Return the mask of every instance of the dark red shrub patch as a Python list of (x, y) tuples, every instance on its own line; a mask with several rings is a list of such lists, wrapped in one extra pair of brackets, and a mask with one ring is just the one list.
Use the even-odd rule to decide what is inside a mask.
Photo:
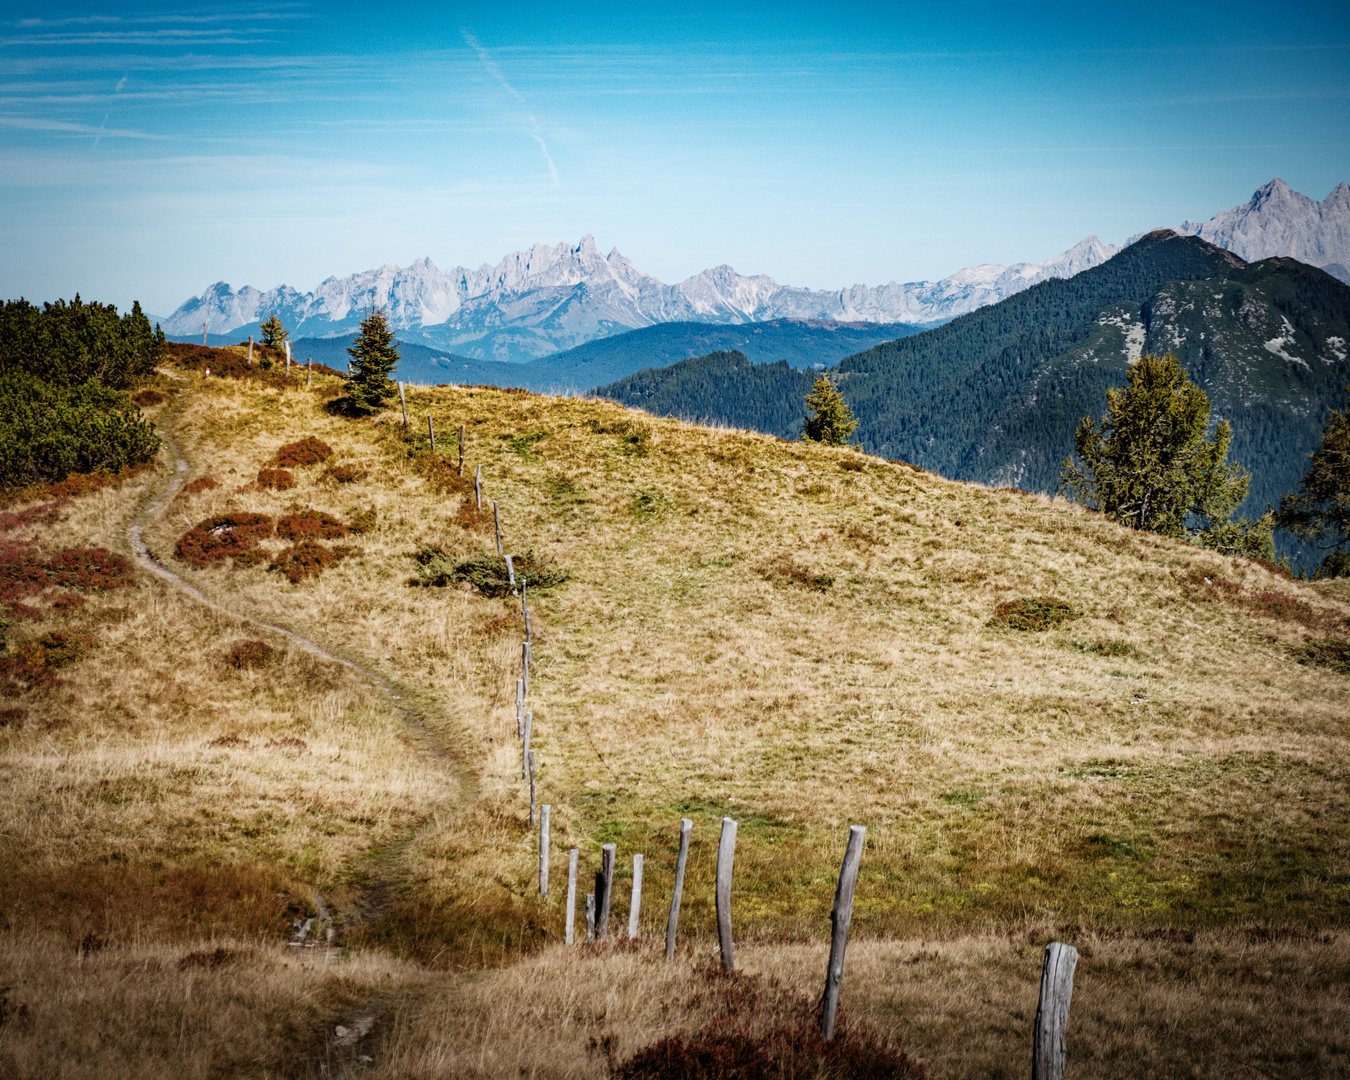
[(493, 514), (490, 508), (479, 508), (474, 501), (464, 501), (458, 509), (456, 520), (461, 527), (471, 530), (491, 527), (494, 522)]
[(260, 547), (256, 547), (238, 553), (233, 556), (232, 564), (234, 568), (245, 569), (261, 565), (269, 560), (270, 556), (266, 550)]
[(46, 564), (50, 584), (78, 588), (105, 590), (128, 587), (134, 583), (134, 569), (130, 561), (123, 556), (100, 548), (68, 549), (55, 554)]
[(196, 494), (204, 491), (217, 489), (221, 486), (217, 481), (208, 476), (204, 476), (190, 482), (184, 486), (183, 491), (186, 494)]
[(350, 463), (341, 465), (330, 467), (323, 473), (323, 479), (341, 483), (350, 483), (364, 480), (368, 475), (368, 470), (365, 466)]
[(18, 654), (11, 656), (0, 655), (0, 697), (16, 698), (25, 690), (51, 686), (57, 682), (53, 669), (44, 662), (35, 662), (25, 655)]
[(267, 666), (277, 655), (277, 650), (263, 641), (240, 639), (232, 643), (226, 651), (225, 660), (227, 665), (237, 670), (257, 669)]
[(278, 490), (287, 490), (296, 486), (296, 482), (293, 475), (290, 471), (283, 469), (264, 468), (258, 472), (256, 482), (259, 488)]
[(333, 453), (332, 448), (314, 436), (308, 436), (298, 441), (282, 446), (277, 452), (269, 464), (282, 468), (304, 467), (320, 463), (328, 459)]
[(33, 506), (21, 511), (0, 513), (0, 533), (28, 526), (54, 524), (60, 519), (60, 511), (70, 504), (68, 500), (60, 500)]
[(0, 709), (0, 727), (21, 726), (25, 716), (25, 710), (21, 708), (14, 707), (8, 708)]
[(45, 565), (35, 546), (29, 543), (7, 543), (0, 543), (0, 602), (10, 614), (17, 617), (32, 618), (40, 617), (40, 611), (22, 603), (25, 598), (38, 594), (47, 586), (47, 573)]
[(297, 583), (311, 577), (317, 577), (327, 567), (352, 554), (354, 549), (341, 546), (331, 548), (311, 540), (305, 540), (281, 551), (273, 559), (267, 569), (283, 572), (290, 582)]
[(307, 539), (339, 539), (345, 537), (350, 531), (346, 525), (338, 519), (322, 511), (307, 510), (279, 518), (277, 526), (277, 534), (281, 539), (297, 542)]
[(132, 400), (138, 405), (144, 407), (152, 407), (163, 403), (166, 399), (166, 395), (158, 390), (152, 389), (144, 389), (131, 396)]
[(256, 547), (259, 542), (273, 535), (273, 523), (271, 518), (265, 515), (247, 512), (234, 512), (211, 517), (193, 527), (178, 540), (175, 551), (176, 558), (196, 568), (201, 568)]
[(53, 608), (65, 614), (83, 607), (86, 603), (86, 599), (77, 593), (67, 592), (56, 597), (52, 604)]

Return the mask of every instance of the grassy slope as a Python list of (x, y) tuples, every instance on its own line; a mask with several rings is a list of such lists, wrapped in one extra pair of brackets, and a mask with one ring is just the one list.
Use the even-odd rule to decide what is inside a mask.
[[(532, 548), (573, 573), (569, 584), (535, 600), (535, 742), (544, 800), (554, 804), (554, 898), (538, 901), (515, 742), (512, 691), (520, 632), (513, 604), (456, 590), (407, 587), (418, 541), (466, 555), (492, 546), (490, 527), (460, 525), (457, 495), (436, 492), (418, 471), (392, 413), (370, 424), (326, 415), (317, 395), (195, 377), (159, 417), (195, 466), (225, 486), (177, 501), (146, 533), (164, 559), (188, 524), (231, 507), (278, 514), (294, 503), (343, 514), (374, 505), (382, 522), (354, 558), (297, 587), (262, 569), (180, 571), (234, 609), (281, 621), (379, 669), (426, 706), (432, 733), (415, 739), (384, 699), (348, 673), (295, 652), (269, 673), (232, 673), (219, 660), (229, 641), (260, 636), (145, 579), (132, 596), (110, 594), (100, 648), (54, 693), (24, 701), (26, 723), (2, 729), (4, 904), (10, 935), (188, 940), (208, 931), (269, 936), (286, 920), (275, 893), (302, 907), (315, 886), (334, 901), (348, 938), (439, 968), (498, 960), (559, 933), (566, 846), (582, 847), (584, 880), (605, 840), (648, 855), (644, 930), (662, 925), (678, 816), (696, 820), (683, 929), (706, 940), (716, 819), (727, 812), (741, 821), (736, 884), (737, 935), (772, 943), (821, 939), (848, 823), (869, 826), (853, 932), (863, 938), (1060, 929), (1070, 935), (1273, 923), (1325, 930), (1341, 926), (1347, 911), (1346, 677), (1294, 663), (1289, 651), (1309, 637), (1346, 634), (1347, 597), (1152, 536), (1132, 534), (1071, 505), (958, 483), (850, 453), (635, 416), (609, 404), (450, 388), (412, 394), (413, 428), (468, 426), (468, 458), (502, 508), (509, 550)], [(292, 492), (240, 491), (278, 445), (310, 433), (372, 469), (366, 482), (337, 486), (306, 469)], [(49, 546), (87, 542), (119, 547), (140, 490), (133, 485), (82, 499), (62, 524), (30, 533)], [(1040, 593), (1063, 598), (1084, 613), (1058, 631), (1029, 635), (989, 625), (998, 601)], [(306, 1024), (364, 991), (360, 971), (316, 1006), (298, 970), (293, 1006)], [(426, 745), (444, 746), (475, 781), (466, 786)], [(435, 995), (398, 1030), (414, 1044)], [(389, 979), (412, 986), (423, 969), (404, 965)], [(935, 1054), (954, 1030), (934, 1019)], [(823, 575), (833, 584), (814, 590), (792, 580)], [(1246, 602), (1265, 589), (1295, 601)], [(267, 745), (300, 737), (307, 752)]]

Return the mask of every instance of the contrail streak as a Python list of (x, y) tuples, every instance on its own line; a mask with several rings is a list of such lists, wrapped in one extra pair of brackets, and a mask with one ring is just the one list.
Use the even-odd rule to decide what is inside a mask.
[(522, 96), (506, 79), (490, 54), (469, 30), (461, 30), (462, 35), (465, 41), (477, 54), (485, 69), (521, 107), (530, 124), (530, 137), (537, 143), (546, 162), (554, 185), (559, 185), (559, 176), (553, 160), (541, 132), (541, 127)]

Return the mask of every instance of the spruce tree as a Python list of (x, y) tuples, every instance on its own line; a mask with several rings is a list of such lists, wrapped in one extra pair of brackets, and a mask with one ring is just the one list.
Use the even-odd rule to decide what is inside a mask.
[(1232, 520), (1232, 514), (1247, 496), (1250, 478), (1240, 465), (1226, 461), (1232, 435), (1229, 423), (1220, 421), (1212, 438), (1206, 437), (1210, 412), (1207, 394), (1191, 381), (1175, 356), (1145, 355), (1129, 369), (1126, 388), (1107, 391), (1108, 409), (1099, 426), (1090, 416), (1082, 418), (1074, 435), (1079, 461), (1067, 458), (1062, 466), (1060, 490), (1120, 523), (1199, 544), (1227, 554), (1268, 558), (1273, 556), (1273, 515), (1268, 513), (1256, 521)]
[(281, 350), (289, 335), (287, 331), (275, 313), (273, 313), (268, 320), (261, 324), (262, 344), (271, 349)]
[(1323, 431), (1321, 443), (1311, 456), (1299, 493), (1282, 497), (1276, 520), (1278, 525), (1304, 540), (1331, 549), (1315, 573), (1317, 577), (1350, 576), (1350, 386), (1348, 386), (1346, 412), (1332, 411)]
[(844, 446), (858, 424), (847, 404), (827, 376), (821, 375), (805, 399), (806, 405), (815, 415), (804, 418), (801, 439), (833, 446)]
[(367, 414), (380, 410), (391, 399), (395, 391), (389, 377), (395, 369), (400, 357), (394, 342), (394, 336), (382, 309), (375, 309), (361, 322), (359, 334), (347, 351), (353, 358), (347, 396), (351, 407), (356, 412)]

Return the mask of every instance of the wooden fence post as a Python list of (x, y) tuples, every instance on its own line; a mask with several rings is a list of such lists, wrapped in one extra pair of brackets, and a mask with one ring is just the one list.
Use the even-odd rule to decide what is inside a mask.
[(1058, 942), (1053, 942), (1046, 946), (1033, 1039), (1033, 1080), (1062, 1080), (1065, 1072), (1066, 1056), (1065, 1041), (1074, 973), (1079, 953), (1074, 947)]
[(827, 1042), (833, 1038), (835, 1026), (858, 868), (865, 839), (865, 827), (853, 824), (850, 830), (831, 916), (832, 935), (822, 1013), (822, 1035)]
[(602, 869), (597, 875), (597, 895), (596, 940), (604, 940), (607, 934), (611, 909), (612, 889), (616, 851), (616, 845), (611, 843), (602, 845)]
[(247, 362), (250, 367), (253, 365), (254, 339), (253, 335), (249, 335), (248, 342), (248, 347)]
[(518, 738), (523, 738), (524, 728), (524, 684), (522, 678), (516, 681), (516, 710), (518, 731), (517, 732)]
[(633, 878), (628, 927), (628, 938), (632, 940), (638, 938), (644, 862), (644, 854), (635, 854), (633, 858)]
[(466, 429), (465, 425), (461, 424), (459, 429), (458, 462), (458, 475), (462, 478), (464, 474), (464, 450)]
[(528, 578), (522, 573), (521, 585), (522, 610), (527, 643), (532, 643), (532, 631), (530, 615), (527, 602)]
[(512, 556), (508, 553), (503, 556), (505, 561), (508, 573), (508, 585), (514, 590), (516, 586), (516, 581), (513, 564)]
[(734, 970), (734, 962), (730, 904), (735, 842), (738, 823), (729, 817), (723, 817), (716, 868), (715, 905), (722, 963), (725, 971), (729, 973)]
[(288, 379), (292, 361), (292, 349), (289, 341), (284, 343), (286, 358), (286, 364), (285, 373)]
[(307, 358), (306, 390), (311, 389), (312, 385), (312, 358)]
[(404, 431), (408, 430), (409, 422), (406, 404), (405, 384), (400, 381), (398, 387), (402, 410)]
[(578, 872), (579, 850), (573, 847), (569, 853), (568, 881), (565, 920), (565, 943), (569, 945), (574, 943), (575, 920), (575, 906)]
[(482, 510), (481, 481), (481, 473), (482, 465), (476, 466), (475, 481), (476, 508)]
[(668, 917), (666, 936), (666, 958), (674, 958), (677, 931), (692, 824), (692, 819), (682, 818), (680, 822), (680, 836), (673, 892)]
[(530, 646), (528, 642), (522, 642), (522, 678), (524, 697), (527, 701), (529, 696), (529, 669), (531, 656), (530, 653)]
[(532, 733), (532, 711), (526, 711), (522, 749), (522, 768), (521, 779), (525, 780), (528, 774), (530, 751), (529, 747)]
[(593, 892), (586, 895), (585, 909), (586, 925), (586, 936), (585, 940), (588, 942), (595, 940), (596, 930), (596, 896)]
[(436, 442), (432, 417), (428, 413), (427, 419), (429, 438), (431, 451), (434, 455), (436, 451)]
[(497, 552), (499, 557), (503, 557), (503, 548), (498, 503), (495, 499), (492, 503)]
[(209, 323), (204, 321), (203, 328), (203, 347), (208, 347), (208, 329)]
[(551, 804), (543, 804), (540, 809), (539, 858), (539, 890), (542, 897), (547, 898), (549, 894), (549, 877), (550, 833)]
[(536, 823), (536, 753), (532, 750), (528, 750), (526, 754), (530, 789), (530, 813), (529, 824), (532, 829)]

